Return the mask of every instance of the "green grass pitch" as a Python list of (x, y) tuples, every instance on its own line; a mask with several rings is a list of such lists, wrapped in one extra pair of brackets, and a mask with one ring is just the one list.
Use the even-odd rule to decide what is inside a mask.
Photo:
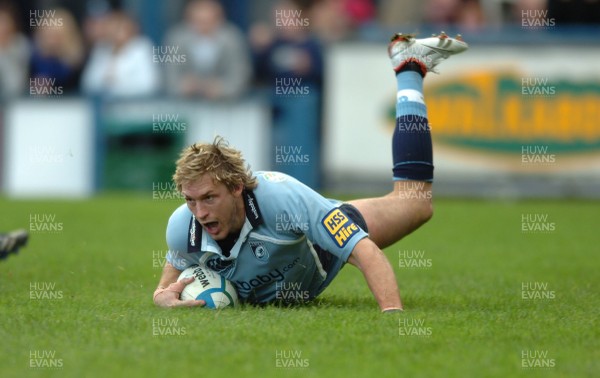
[[(9, 377), (281, 377), (591, 377), (600, 375), (599, 288), (600, 202), (585, 201), (543, 201), (499, 202), (436, 199), (434, 218), (421, 229), (385, 251), (395, 269), (406, 312), (381, 315), (360, 273), (349, 265), (315, 303), (299, 308), (245, 307), (215, 311), (204, 309), (159, 309), (152, 304), (151, 297), (160, 274), (161, 257), (165, 252), (164, 232), (167, 219), (178, 202), (152, 200), (149, 195), (112, 195), (82, 201), (17, 201), (0, 199), (0, 231), (30, 227), (30, 217), (56, 232), (33, 232), (28, 246), (0, 264), (0, 377)], [(522, 231), (533, 226), (534, 232)]]

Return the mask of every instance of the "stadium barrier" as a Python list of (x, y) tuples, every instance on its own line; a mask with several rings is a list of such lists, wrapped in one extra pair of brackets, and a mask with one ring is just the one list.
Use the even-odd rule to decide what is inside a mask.
[(87, 197), (101, 188), (133, 188), (151, 191), (154, 183), (170, 181), (174, 162), (182, 146), (201, 140), (212, 141), (216, 135), (225, 135), (232, 145), (242, 150), (247, 161), (255, 169), (270, 169), (270, 138), (270, 114), (268, 104), (259, 98), (250, 98), (230, 103), (213, 103), (193, 101), (178, 101), (167, 99), (116, 101), (104, 101), (80, 98), (62, 98), (58, 99), (17, 99), (6, 103), (4, 111), (2, 175), (4, 192), (11, 197)]

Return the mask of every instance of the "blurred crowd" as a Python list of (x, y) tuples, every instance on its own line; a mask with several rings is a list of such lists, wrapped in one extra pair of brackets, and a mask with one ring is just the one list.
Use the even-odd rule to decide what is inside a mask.
[(274, 78), (302, 78), (304, 85), (320, 88), (323, 66), (323, 48), (330, 44), (354, 38), (363, 30), (373, 26), (411, 31), (424, 24), (439, 28), (449, 27), (474, 32), (482, 28), (508, 24), (518, 24), (525, 18), (537, 18), (555, 23), (600, 23), (600, 1), (572, 0), (261, 0), (245, 2), (246, 18), (244, 22), (229, 19), (228, 15), (240, 7), (236, 1), (214, 0), (169, 1), (168, 8), (176, 8), (177, 18), (167, 25), (159, 42), (141, 32), (139, 12), (130, 12), (131, 4), (144, 5), (144, 1), (87, 0), (75, 1), (26, 0), (16, 1), (0, 0), (0, 96), (4, 99), (22, 95), (87, 94), (121, 98), (166, 94), (174, 96), (228, 99), (243, 95), (250, 87), (272, 85)]

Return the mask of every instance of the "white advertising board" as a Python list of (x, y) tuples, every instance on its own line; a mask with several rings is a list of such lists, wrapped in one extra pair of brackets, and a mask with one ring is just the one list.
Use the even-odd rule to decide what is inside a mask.
[(7, 105), (5, 116), (4, 159), (4, 184), (7, 195), (15, 197), (88, 197), (93, 191), (95, 142), (92, 110), (85, 100), (18, 100)]

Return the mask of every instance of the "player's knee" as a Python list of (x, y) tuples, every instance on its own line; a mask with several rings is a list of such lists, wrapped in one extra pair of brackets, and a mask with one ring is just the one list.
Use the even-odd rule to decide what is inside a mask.
[(419, 219), (421, 224), (423, 224), (427, 222), (432, 218), (433, 214), (433, 205), (431, 201), (424, 201), (420, 203), (420, 204), (417, 211), (418, 215), (418, 219)]
[(424, 216), (425, 222), (429, 221), (433, 216), (434, 211), (432, 202), (429, 202), (426, 206), (426, 211), (425, 209)]

